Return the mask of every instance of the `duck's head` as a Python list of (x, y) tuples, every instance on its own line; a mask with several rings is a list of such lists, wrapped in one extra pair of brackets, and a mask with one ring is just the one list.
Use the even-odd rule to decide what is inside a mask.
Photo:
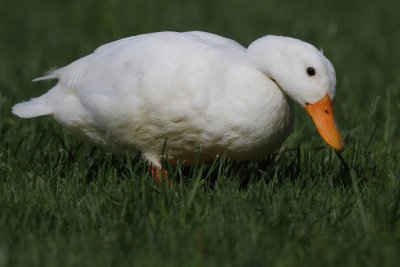
[(247, 50), (249, 60), (261, 71), (276, 83), (282, 91), (292, 99), (303, 107), (312, 118), (320, 134), (324, 141), (338, 152), (343, 151), (344, 145), (340, 133), (337, 128), (333, 111), (333, 102), (335, 95), (336, 78), (334, 69), (331, 63), (323, 54), (323, 53), (310, 44), (297, 39), (287, 37), (275, 36), (265, 36), (253, 42)]

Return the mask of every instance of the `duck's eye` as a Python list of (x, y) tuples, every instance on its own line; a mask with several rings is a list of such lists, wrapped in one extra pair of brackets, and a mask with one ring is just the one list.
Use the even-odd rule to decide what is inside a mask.
[(312, 67), (308, 67), (307, 70), (306, 69), (308, 75), (310, 76), (314, 76), (316, 73), (315, 69)]

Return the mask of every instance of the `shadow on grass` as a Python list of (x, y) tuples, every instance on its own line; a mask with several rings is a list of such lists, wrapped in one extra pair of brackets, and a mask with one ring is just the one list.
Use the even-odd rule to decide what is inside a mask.
[[(218, 184), (222, 183), (228, 179), (233, 180), (237, 183), (240, 190), (246, 190), (249, 185), (262, 181), (267, 184), (272, 182), (279, 185), (289, 182), (294, 183), (316, 182), (322, 179), (328, 179), (333, 186), (348, 188), (354, 187), (353, 183), (362, 184), (371, 179), (376, 179), (378, 171), (375, 158), (380, 156), (376, 151), (359, 143), (354, 143), (343, 155), (335, 153), (327, 147), (307, 148), (297, 147), (293, 149), (287, 148), (259, 160), (244, 162), (238, 162), (227, 159), (225, 154), (216, 158), (213, 162), (208, 164), (195, 161), (192, 166), (186, 167), (180, 164), (172, 166), (164, 159), (164, 164), (172, 180), (180, 184), (189, 184), (198, 178), (202, 181), (202, 187), (207, 190), (213, 190)], [(79, 166), (81, 173), (87, 184), (92, 182), (111, 170), (120, 179), (125, 179), (132, 176), (147, 175), (151, 183), (150, 165), (142, 159), (140, 153), (134, 157), (128, 155), (119, 156), (95, 147), (75, 142), (71, 144), (66, 143), (65, 138), (59, 135), (55, 138), (48, 137), (54, 134), (43, 130), (32, 149), (36, 153), (30, 153), (29, 162), (48, 162), (53, 172), (63, 172), (68, 173), (70, 168)], [(44, 145), (57, 149), (48, 150), (35, 148)], [(39, 173), (44, 170), (35, 168)]]

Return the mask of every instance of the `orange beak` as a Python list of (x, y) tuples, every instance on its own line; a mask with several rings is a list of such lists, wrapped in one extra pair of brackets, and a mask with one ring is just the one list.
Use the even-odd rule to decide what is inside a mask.
[(333, 105), (331, 100), (328, 94), (319, 101), (313, 104), (306, 104), (305, 109), (310, 116), (314, 122), (317, 128), (320, 135), (325, 142), (339, 153), (344, 150), (344, 144), (339, 131), (336, 125), (334, 116)]

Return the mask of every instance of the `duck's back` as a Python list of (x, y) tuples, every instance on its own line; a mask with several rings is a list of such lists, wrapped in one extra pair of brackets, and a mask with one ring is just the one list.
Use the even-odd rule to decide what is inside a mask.
[[(198, 32), (179, 33), (171, 32), (162, 32), (136, 36), (127, 38), (101, 46), (92, 54), (78, 60), (65, 67), (54, 72), (64, 89), (73, 91), (84, 105), (95, 115), (96, 111), (103, 112), (105, 117), (113, 114), (119, 116), (115, 111), (107, 111), (107, 106), (115, 108), (112, 100), (118, 100), (118, 106), (130, 97), (129, 106), (135, 107), (141, 101), (160, 103), (166, 97), (178, 97), (182, 93), (192, 91), (191, 84), (196, 87), (205, 88), (200, 83), (206, 81), (202, 78), (225, 72), (227, 67), (234, 61), (240, 60), (245, 49), (236, 42), (213, 34)], [(102, 98), (106, 103), (101, 102)], [(221, 82), (224, 77), (220, 77)]]

